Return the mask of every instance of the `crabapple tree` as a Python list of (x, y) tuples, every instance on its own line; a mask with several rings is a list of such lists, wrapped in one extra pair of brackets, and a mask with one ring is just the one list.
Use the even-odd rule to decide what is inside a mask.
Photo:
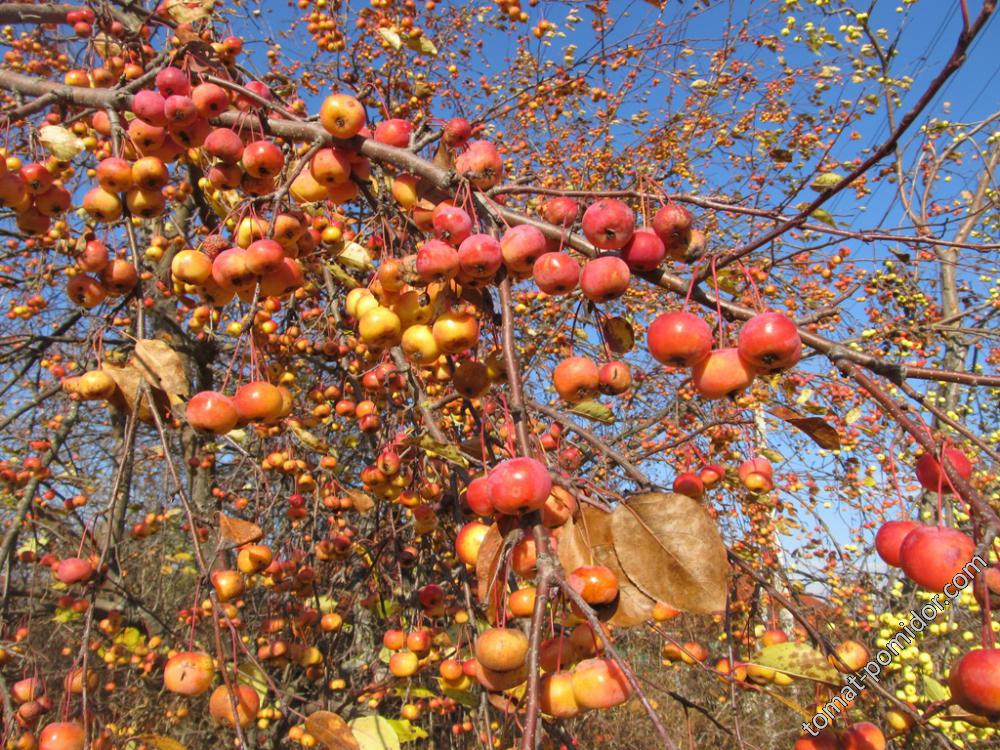
[[(996, 0), (905, 0), (898, 7), (852, 0), (765, 0), (666, 2), (331, 0), (98, 0), (1, 4), (0, 348), (0, 741), (10, 750), (241, 748), (500, 748), (641, 747), (950, 748), (995, 742), (1000, 710), (1000, 574), (994, 543), (1000, 530), (997, 182), (1000, 113), (989, 110), (989, 32)], [(950, 604), (853, 698), (839, 695), (917, 609), (944, 593)]]

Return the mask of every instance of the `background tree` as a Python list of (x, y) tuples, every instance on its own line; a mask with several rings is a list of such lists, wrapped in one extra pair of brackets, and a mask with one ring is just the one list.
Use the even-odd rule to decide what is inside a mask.
[(994, 648), (1000, 574), (991, 566), (866, 688), (823, 734), (801, 728), (900, 626), (976, 556), (996, 563), (998, 410), (997, 113), (990, 110), (997, 69), (988, 44), (996, 1), (857, 5), (839, 0), (748, 0), (738, 3), (483, 3), (298, 1), (295, 7), (179, 0), (82, 5), (2, 3), (4, 161), (0, 161), (3, 406), (0, 431), (3, 740), (10, 748), (347, 747), (747, 747), (845, 748), (990, 746), (1000, 714), (1000, 651)]

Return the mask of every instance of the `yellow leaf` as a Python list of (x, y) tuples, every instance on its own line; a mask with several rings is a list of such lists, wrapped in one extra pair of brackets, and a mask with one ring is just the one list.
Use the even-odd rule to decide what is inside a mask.
[(833, 685), (839, 685), (839, 673), (833, 668), (822, 654), (807, 644), (788, 641), (765, 647), (752, 663), (768, 667), (792, 676), (805, 678)]
[(347, 723), (337, 714), (329, 711), (317, 711), (305, 718), (305, 730), (318, 741), (321, 747), (327, 750), (358, 750), (359, 745)]
[(422, 53), (434, 56), (438, 55), (438, 50), (432, 41), (425, 36), (421, 35), (420, 37), (406, 37), (404, 41), (408, 47)]
[(326, 452), (328, 449), (327, 443), (293, 422), (289, 422), (289, 427), (292, 431), (306, 447), (319, 452)]
[(398, 50), (401, 46), (401, 38), (399, 34), (391, 29), (383, 28), (379, 28), (378, 32), (382, 39), (388, 43), (393, 49)]
[(785, 459), (783, 455), (777, 451), (769, 448), (765, 448), (757, 451), (763, 456), (773, 463), (782, 463)]
[(92, 36), (91, 43), (94, 49), (102, 58), (107, 59), (122, 54), (122, 50), (121, 46), (105, 33), (99, 33)]
[(49, 125), (39, 129), (39, 140), (46, 149), (54, 156), (61, 161), (69, 161), (85, 149), (83, 141), (65, 127)]
[(438, 443), (429, 435), (422, 435), (417, 440), (409, 439), (408, 443), (419, 447), (425, 451), (429, 456), (442, 458), (465, 467), (469, 466), (468, 460), (457, 446)]
[(186, 750), (185, 745), (169, 737), (158, 735), (143, 735), (135, 738), (159, 750)]
[(264, 672), (254, 664), (250, 663), (243, 663), (238, 668), (237, 681), (241, 684), (251, 687), (258, 695), (262, 703), (266, 696), (268, 687)]
[(190, 24), (207, 18), (210, 14), (214, 4), (214, 0), (164, 0), (162, 6), (172, 19), (179, 24)]
[(350, 725), (354, 738), (362, 750), (400, 750), (400, 742), (398, 736), (393, 728), (385, 718), (376, 715), (357, 718), (351, 721)]
[(336, 259), (344, 265), (355, 270), (362, 271), (368, 271), (372, 270), (373, 266), (371, 257), (366, 248), (359, 244), (354, 242), (348, 242), (342, 251), (337, 255)]
[(811, 189), (821, 192), (832, 189), (842, 180), (842, 176), (836, 173), (830, 172), (817, 175), (810, 184)]

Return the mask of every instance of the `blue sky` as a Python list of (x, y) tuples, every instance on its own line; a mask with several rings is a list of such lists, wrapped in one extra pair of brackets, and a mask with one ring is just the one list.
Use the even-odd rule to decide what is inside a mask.
[[(916, 82), (902, 97), (900, 113), (908, 110), (951, 54), (962, 24), (958, 0), (922, 0), (912, 3), (879, 0), (871, 5), (858, 2), (856, 10), (870, 11), (872, 28), (886, 28), (889, 42), (899, 37), (898, 55), (891, 64), (894, 77), (910, 76)], [(708, 68), (707, 53), (719, 48), (727, 17), (738, 23), (748, 17), (754, 30), (779, 34), (789, 15), (797, 18), (795, 30), (800, 32), (810, 18), (836, 34), (841, 23), (854, 23), (853, 13), (839, 12), (824, 19), (807, 10), (779, 7), (778, 3), (743, 0), (712, 3), (666, 33), (668, 44), (661, 54), (676, 55), (681, 40), (695, 51), (690, 57), (675, 57), (674, 65)], [(595, 44), (589, 21), (593, 16), (583, 3), (542, 3), (536, 8), (524, 7), (530, 13), (529, 23), (486, 33), (480, 55), (468, 61), (470, 79), (502, 72), (517, 49), (515, 34), (526, 34), (539, 18), (551, 19), (566, 36), (553, 41), (551, 46), (532, 41), (532, 50), (549, 59), (560, 60), (567, 44), (576, 45), (578, 58)], [(995, 16), (971, 48), (967, 62), (932, 101), (919, 122), (935, 117), (958, 121), (975, 121), (989, 115), (1000, 100), (1000, 57), (995, 54), (997, 22)], [(881, 182), (873, 193), (859, 200), (851, 190), (844, 191), (825, 206), (843, 228), (906, 227), (893, 184)], [(839, 137), (830, 155), (842, 161), (862, 156), (887, 137), (888, 128), (882, 110), (853, 124), (860, 138)], [(647, 2), (609, 2), (608, 13), (618, 19), (607, 43), (621, 42), (647, 30), (661, 12)], [(631, 102), (619, 112), (624, 118), (647, 106), (670, 112), (683, 105), (684, 89), (672, 100), (665, 86), (651, 88), (650, 102)], [(289, 27), (294, 12), (284, 5), (267, 7), (258, 23), (261, 37)], [(857, 262), (869, 268), (879, 268), (884, 260), (893, 257), (883, 245), (846, 242)], [(770, 431), (776, 449), (787, 456), (799, 455), (804, 437), (790, 429)], [(843, 539), (858, 519), (853, 513), (842, 514), (833, 497), (834, 507), (822, 514), (837, 536)], [(808, 63), (820, 58), (802, 45), (789, 44), (784, 54), (790, 64)], [(697, 4), (670, 1), (661, 17), (670, 22)], [(950, 196), (969, 186), (976, 169), (964, 169), (947, 189)], [(857, 96), (861, 86), (835, 86), (823, 96), (828, 103), (843, 95)], [(916, 126), (901, 141), (909, 158), (920, 149)], [(303, 46), (282, 39), (285, 55), (309, 54), (311, 39)], [(804, 367), (824, 374), (830, 366), (821, 357)], [(730, 188), (724, 168), (719, 168), (715, 181), (721, 189)], [(631, 127), (625, 124), (619, 130), (620, 142), (629, 142)], [(826, 47), (818, 55), (833, 62), (836, 52)], [(811, 199), (815, 195), (807, 190), (791, 202)], [(578, 23), (567, 25), (569, 12), (582, 18)], [(970, 0), (970, 13), (975, 16), (981, 3)], [(866, 93), (878, 92), (876, 84), (867, 84)], [(796, 96), (805, 97), (810, 89), (804, 85)], [(968, 273), (971, 285), (977, 286), (976, 273)], [(433, 114), (446, 118), (454, 112), (438, 111)], [(249, 44), (249, 49), (262, 52), (261, 45)], [(477, 7), (495, 9), (491, 3), (484, 2)], [(862, 305), (847, 305), (860, 314)], [(859, 316), (854, 322), (863, 327), (864, 319)], [(615, 80), (612, 72), (609, 81), (613, 89)], [(604, 83), (595, 74), (594, 83)]]

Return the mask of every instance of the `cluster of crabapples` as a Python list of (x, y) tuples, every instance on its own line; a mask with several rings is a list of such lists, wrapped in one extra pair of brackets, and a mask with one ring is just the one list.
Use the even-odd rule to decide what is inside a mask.
[(692, 384), (703, 398), (711, 400), (736, 395), (749, 386), (757, 375), (774, 373), (793, 367), (801, 357), (802, 342), (797, 327), (786, 315), (775, 312), (761, 313), (747, 320), (739, 330), (737, 346), (714, 349), (712, 328), (700, 317), (682, 310), (661, 314), (649, 326), (647, 338), (648, 348), (654, 358), (666, 365), (691, 369)]
[[(712, 488), (725, 478), (726, 470), (724, 466), (713, 463), (705, 466), (698, 472), (688, 471), (680, 473), (675, 477), (672, 487), (673, 491), (690, 497), (697, 500), (703, 497), (705, 490)], [(773, 467), (766, 458), (758, 456), (742, 461), (737, 472), (739, 483), (753, 494), (763, 494), (771, 491), (774, 487)]]
[[(617, 663), (602, 656), (604, 634), (597, 635), (586, 622), (579, 621), (585, 616), (574, 603), (571, 619), (564, 623), (563, 632), (541, 642), (538, 660), (544, 672), (540, 684), (540, 706), (545, 713), (562, 718), (572, 717), (584, 709), (608, 708), (626, 701), (632, 690)], [(517, 523), (526, 514), (538, 511), (553, 550), (558, 542), (559, 530), (577, 508), (573, 494), (553, 483), (544, 463), (529, 457), (516, 457), (501, 462), (468, 484), (464, 500), (470, 511), (483, 518), (495, 518), (502, 527)], [(470, 658), (462, 662), (451, 658), (440, 663), (441, 677), (452, 687), (466, 687), (473, 679), (489, 692), (510, 690), (524, 683), (529, 675), (526, 660), (528, 640), (520, 628), (504, 626), (486, 629), (475, 637)], [(530, 583), (536, 574), (537, 550), (533, 538), (524, 537), (513, 546), (510, 558), (511, 569), (525, 584), (508, 594), (504, 606), (505, 619), (530, 618), (534, 613), (536, 590)], [(620, 590), (616, 574), (604, 565), (584, 565), (567, 573), (566, 582), (588, 606), (599, 607), (615, 602)], [(464, 564), (475, 567), (489, 527), (481, 520), (466, 522), (455, 539), (456, 555)], [(403, 651), (393, 655), (397, 676), (411, 676), (422, 665), (418, 655)]]
[(870, 722), (858, 722), (847, 727), (842, 731), (827, 729), (814, 733), (805, 734), (796, 741), (793, 750), (886, 750), (888, 741), (883, 731), (877, 726)]
[[(1000, 608), (1000, 566), (992, 565), (983, 570), (969, 567), (976, 552), (976, 542), (971, 536), (957, 529), (940, 525), (927, 525), (911, 519), (885, 522), (876, 533), (875, 543), (877, 553), (888, 566), (899, 568), (914, 583), (930, 592), (954, 596), (960, 588), (971, 584), (976, 601), (985, 609)], [(995, 721), (1000, 715), (1000, 649), (989, 647), (966, 652), (952, 668), (949, 679), (952, 698), (958, 705), (973, 714)], [(940, 457), (925, 452), (916, 463), (916, 476), (923, 489), (934, 494), (952, 494), (954, 488), (942, 466), (942, 460), (964, 480), (970, 480), (973, 470), (973, 464), (964, 453), (956, 448), (946, 447)]]

